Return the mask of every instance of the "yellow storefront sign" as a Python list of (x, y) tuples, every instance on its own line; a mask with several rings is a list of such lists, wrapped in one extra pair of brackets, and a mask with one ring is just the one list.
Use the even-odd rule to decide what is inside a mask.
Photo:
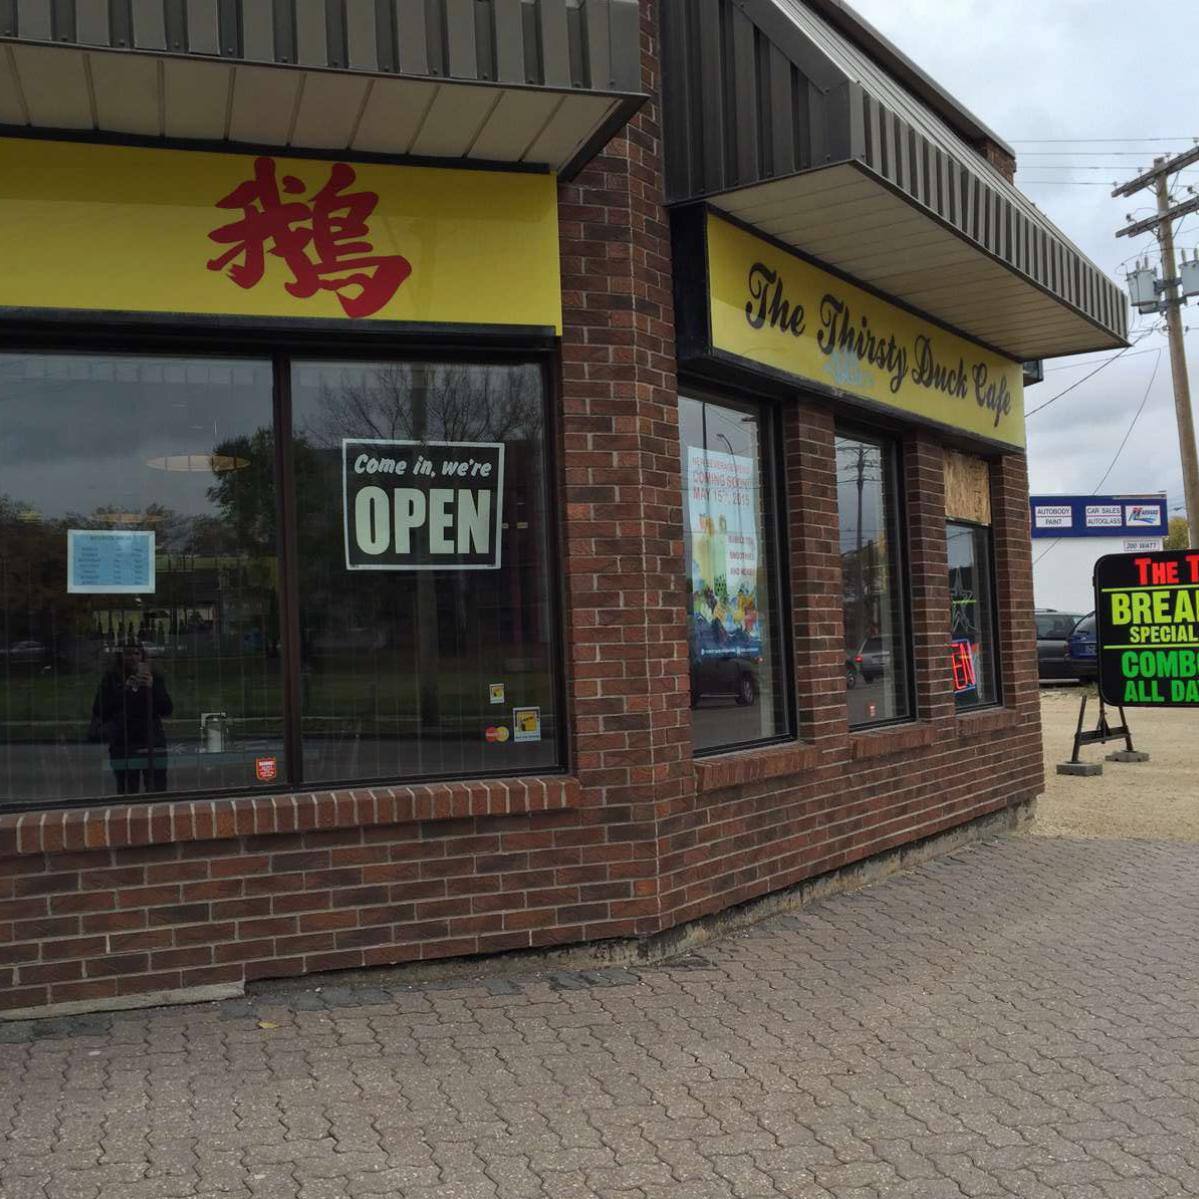
[(1023, 366), (889, 303), (710, 213), (707, 219), (711, 337), (713, 348), (777, 372), (809, 381), (907, 415), (1013, 447), (1024, 448)]
[(0, 138), (0, 308), (537, 327), (561, 332), (556, 179), (552, 175), (401, 166)]

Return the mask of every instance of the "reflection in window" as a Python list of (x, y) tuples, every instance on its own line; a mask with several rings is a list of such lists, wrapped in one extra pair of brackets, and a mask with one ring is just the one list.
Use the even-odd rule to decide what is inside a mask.
[(0, 803), (248, 787), (284, 771), (271, 368), (269, 362), (57, 354), (3, 354), (0, 365)]
[(859, 726), (907, 718), (912, 712), (909, 694), (909, 667), (902, 580), (898, 486), (895, 450), (889, 443), (867, 438), (838, 436), (836, 450), (846, 669), (850, 725)]
[(951, 665), (956, 705), (959, 710), (997, 703), (999, 697), (995, 653), (993, 584), (990, 563), (990, 531), (983, 527), (950, 521), (947, 525), (949, 580), (951, 603)]
[(787, 710), (781, 650), (781, 610), (773, 541), (772, 492), (760, 413), (681, 397), (680, 420), (684, 481), (684, 526), (689, 605), (690, 674), (693, 740), (696, 750), (711, 749), (784, 735), (787, 731)]
[[(555, 688), (555, 624), (545, 457), (543, 383), (539, 367), (426, 363), (296, 362), (292, 372), (294, 470), (297, 490), (302, 737), (306, 781), (400, 778), (484, 772), (518, 773), (557, 765), (559, 716)], [(364, 543), (378, 565), (348, 569), (343, 501), (343, 442), (379, 441), (380, 482)], [(494, 501), (463, 508), (461, 478), (432, 491), (394, 473), (396, 462), (460, 462), (499, 461), (502, 446), (503, 484)], [(480, 547), (483, 508), (500, 518), (497, 570), (492, 551), (468, 556), (472, 569), (454, 568), (457, 549)], [(397, 568), (392, 551), (400, 543), (421, 569)], [(440, 546), (446, 566), (433, 555)]]

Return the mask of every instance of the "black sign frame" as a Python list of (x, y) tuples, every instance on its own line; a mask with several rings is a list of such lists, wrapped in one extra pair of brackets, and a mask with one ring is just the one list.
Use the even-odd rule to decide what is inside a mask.
[[(374, 571), (499, 570), (502, 564), (502, 546), (505, 444), (500, 442), (463, 442), (360, 438), (344, 438), (341, 442), (343, 527), (347, 571)], [(463, 503), (463, 492), (489, 497), (486, 508), (489, 547), (485, 552), (466, 545), (459, 525), (455, 551), (434, 553), (431, 547), (431, 501), (434, 491), (454, 491), (456, 504)], [(371, 488), (384, 494), (384, 504), (367, 502), (375, 519), (368, 532), (378, 533), (378, 524), (386, 518), (390, 548), (368, 551), (361, 546), (361, 496)], [(399, 492), (403, 490), (409, 503), (408, 517), (415, 516), (415, 497), (422, 497), (421, 520), (403, 524), (406, 533), (426, 529), (426, 546), (401, 552), (398, 547), (400, 522)], [(477, 519), (480, 505), (472, 502)]]
[(1094, 570), (1096, 644), (1099, 692), (1104, 702), (1121, 707), (1164, 708), (1199, 708), (1199, 551), (1178, 551), (1153, 551), (1105, 556), (1096, 563)]

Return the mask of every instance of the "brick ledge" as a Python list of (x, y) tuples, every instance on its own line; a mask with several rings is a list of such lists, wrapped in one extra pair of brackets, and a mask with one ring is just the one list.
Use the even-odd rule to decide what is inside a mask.
[(989, 733), (1005, 731), (1014, 728), (1020, 724), (1022, 717), (1018, 711), (1010, 708), (994, 707), (982, 711), (962, 713), (957, 718), (958, 739), (967, 739)]
[(227, 839), (257, 835), (300, 832), (561, 810), (577, 806), (581, 795), (578, 779), (571, 776), (538, 777), (461, 781), (349, 790), (215, 799), (176, 800), (15, 813), (0, 816), (0, 857)]
[(718, 791), (753, 782), (799, 774), (818, 765), (821, 751), (812, 745), (796, 743), (783, 744), (699, 759), (694, 762), (697, 790), (701, 793)]
[(854, 760), (871, 759), (900, 753), (934, 744), (940, 734), (938, 726), (925, 722), (913, 722), (869, 731), (852, 732), (850, 740), (851, 756)]

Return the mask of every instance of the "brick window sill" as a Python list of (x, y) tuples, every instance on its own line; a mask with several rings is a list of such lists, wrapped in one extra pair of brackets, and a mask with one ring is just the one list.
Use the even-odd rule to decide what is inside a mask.
[(694, 762), (697, 789), (701, 794), (724, 790), (750, 783), (797, 775), (813, 768), (820, 762), (820, 750), (813, 746), (795, 743), (751, 749), (699, 759)]
[(851, 756), (855, 760), (865, 760), (898, 754), (933, 745), (941, 732), (935, 725), (922, 721), (872, 730), (852, 732), (850, 739)]
[(451, 782), (322, 792), (215, 799), (178, 800), (17, 813), (0, 816), (0, 857), (155, 845), (276, 834), (562, 810), (577, 806), (581, 795), (578, 780), (569, 775)]
[(1018, 726), (1021, 721), (1021, 715), (1013, 709), (997, 707), (977, 712), (960, 713), (957, 718), (958, 739), (968, 739), (988, 734), (1010, 730)]

